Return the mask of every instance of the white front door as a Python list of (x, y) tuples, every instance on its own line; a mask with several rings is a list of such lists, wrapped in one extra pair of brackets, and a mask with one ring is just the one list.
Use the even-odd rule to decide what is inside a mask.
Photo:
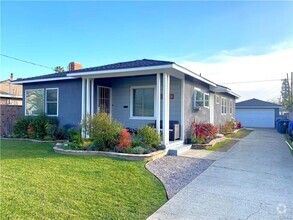
[(107, 87), (99, 86), (97, 88), (97, 112), (101, 112), (106, 113), (111, 115), (112, 105), (112, 92), (111, 88)]
[(214, 124), (215, 110), (215, 95), (211, 93), (209, 97), (210, 97), (209, 104), (210, 102), (210, 123), (213, 124)]

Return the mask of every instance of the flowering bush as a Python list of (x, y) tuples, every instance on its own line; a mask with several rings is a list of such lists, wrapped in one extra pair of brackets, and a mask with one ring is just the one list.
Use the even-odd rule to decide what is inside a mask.
[(216, 127), (209, 123), (196, 122), (194, 121), (191, 126), (192, 130), (192, 136), (191, 134), (192, 143), (199, 143), (201, 144), (206, 142), (216, 137), (217, 132), (218, 134), (218, 130)]
[[(225, 124), (220, 126), (220, 133), (226, 134), (229, 133), (233, 132), (234, 130), (237, 126), (237, 123), (233, 118), (227, 121), (226, 122)], [(240, 124), (241, 126), (241, 123)]]

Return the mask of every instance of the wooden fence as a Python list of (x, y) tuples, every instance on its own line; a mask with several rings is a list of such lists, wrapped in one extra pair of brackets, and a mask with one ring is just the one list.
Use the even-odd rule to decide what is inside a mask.
[(13, 127), (16, 121), (22, 114), (22, 106), (12, 105), (0, 105), (1, 115), (1, 123), (0, 134), (1, 136), (6, 135), (11, 135), (13, 131)]

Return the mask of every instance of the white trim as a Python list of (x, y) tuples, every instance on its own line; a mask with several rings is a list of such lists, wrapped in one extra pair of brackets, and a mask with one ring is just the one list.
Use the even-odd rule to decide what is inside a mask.
[(31, 83), (36, 82), (42, 82), (53, 81), (64, 80), (77, 79), (76, 77), (72, 77), (66, 76), (68, 77), (63, 77), (49, 78), (39, 79), (29, 80), (17, 81), (13, 81), (10, 83), (15, 84)]
[(181, 79), (181, 140), (184, 140), (185, 138), (185, 116), (184, 118), (185, 114), (185, 99), (184, 101), (185, 97), (185, 79)]
[[(229, 99), (229, 114), (232, 115), (233, 113), (233, 108), (232, 104), (233, 104), (231, 99)], [(230, 112), (230, 110), (231, 110), (231, 111)]]
[(18, 99), (16, 98), (22, 99), (22, 96), (18, 95), (10, 94), (0, 94), (0, 97), (7, 98), (13, 98)]
[[(223, 97), (221, 97), (221, 115), (227, 115), (227, 98)], [(223, 100), (225, 100), (226, 106), (225, 104), (226, 109), (225, 107), (226, 111), (224, 112), (223, 113), (223, 108), (224, 104), (223, 106)]]
[(169, 103), (169, 99), (170, 89), (169, 85), (170, 81), (169, 82), (170, 76), (170, 75), (166, 73), (163, 73), (163, 121), (162, 119), (163, 125), (163, 144), (166, 148), (168, 146), (169, 142), (169, 110), (170, 112)]
[[(217, 95), (216, 96), (216, 104), (220, 104), (221, 100), (221, 96)], [(218, 99), (219, 99), (219, 100), (218, 101)]]
[[(44, 90), (44, 88), (38, 88), (36, 89), (26, 89), (25, 92), (25, 102), (24, 104), (25, 116), (36, 116), (39, 114), (27, 114), (26, 103), (27, 105), (27, 100), (26, 100), (28, 90), (29, 91), (40, 90), (44, 91), (42, 92), (45, 93)], [(44, 101), (43, 102), (43, 110), (45, 114), (45, 105), (44, 107), (45, 103), (45, 97), (43, 97)]]
[(173, 68), (190, 76), (199, 80), (215, 87), (217, 86), (216, 84), (206, 79), (205, 79), (199, 75), (186, 68), (174, 63), (173, 65), (172, 63), (172, 68)]
[(93, 116), (94, 112), (94, 79), (91, 79), (91, 116)]
[(156, 84), (157, 88), (156, 89), (156, 103), (155, 107), (156, 111), (155, 115), (156, 119), (156, 129), (158, 134), (160, 134), (160, 107), (161, 109), (160, 105), (160, 101), (161, 87), (161, 74), (159, 73), (157, 73), (156, 78)]
[(99, 88), (105, 88), (109, 89), (110, 95), (110, 118), (112, 115), (112, 88), (110, 87), (99, 85), (97, 85), (97, 108), (96, 112), (99, 113)]
[[(156, 116), (156, 85), (146, 85), (142, 86), (130, 86), (130, 115), (129, 119), (148, 120), (154, 120), (156, 119), (155, 114)], [(133, 116), (133, 90), (136, 89), (142, 89), (144, 88), (153, 88), (154, 90), (154, 115), (153, 117), (143, 116)]]
[[(85, 80), (86, 79), (82, 78), (82, 82), (81, 95), (81, 122), (84, 118), (85, 114)], [(85, 138), (86, 136), (85, 132), (85, 128), (83, 126), (82, 131), (82, 137)]]
[(75, 73), (68, 74), (66, 75), (75, 76), (85, 76), (92, 75), (109, 74), (115, 74), (115, 76), (118, 75), (114, 73), (118, 73), (133, 72), (141, 71), (154, 70), (156, 70), (170, 68), (172, 68), (172, 65), (170, 64), (165, 65), (153, 66), (145, 67), (129, 68), (121, 69), (105, 70), (95, 71), (91, 71)]
[(215, 123), (215, 94), (211, 93), (209, 97), (210, 101), (210, 123), (213, 124)]
[[(48, 116), (54, 117), (58, 117), (59, 113), (59, 88), (57, 87), (55, 88), (46, 88), (45, 99), (45, 114)], [(56, 100), (57, 106), (57, 114), (55, 115), (49, 115), (47, 112), (47, 103), (48, 105), (47, 96), (47, 91), (50, 90), (57, 90), (57, 102)], [(52, 103), (56, 103), (54, 102), (49, 102)]]
[(90, 79), (88, 79), (90, 78), (86, 79), (86, 113), (87, 115), (90, 114), (90, 99), (91, 101), (90, 96)]

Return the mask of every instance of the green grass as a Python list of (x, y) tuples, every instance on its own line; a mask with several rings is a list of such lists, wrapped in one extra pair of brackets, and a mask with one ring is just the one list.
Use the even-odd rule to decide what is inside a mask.
[(228, 138), (239, 138), (239, 139), (243, 138), (252, 132), (252, 130), (242, 129), (235, 133), (224, 135)]
[(165, 191), (161, 183), (151, 174), (144, 168), (145, 162), (134, 162), (95, 156), (76, 156), (60, 155), (55, 153), (52, 148), (52, 144), (46, 143), (35, 143), (24, 141), (2, 141), (1, 146), (0, 177), (1, 183), (0, 194), (1, 202), (0, 213), (1, 219), (145, 219), (166, 202), (166, 196)]
[(219, 150), (217, 149), (221, 148), (226, 145), (230, 143), (232, 141), (227, 139), (225, 140), (224, 140), (215, 144), (214, 146), (206, 148), (208, 149), (206, 150), (214, 151)]

